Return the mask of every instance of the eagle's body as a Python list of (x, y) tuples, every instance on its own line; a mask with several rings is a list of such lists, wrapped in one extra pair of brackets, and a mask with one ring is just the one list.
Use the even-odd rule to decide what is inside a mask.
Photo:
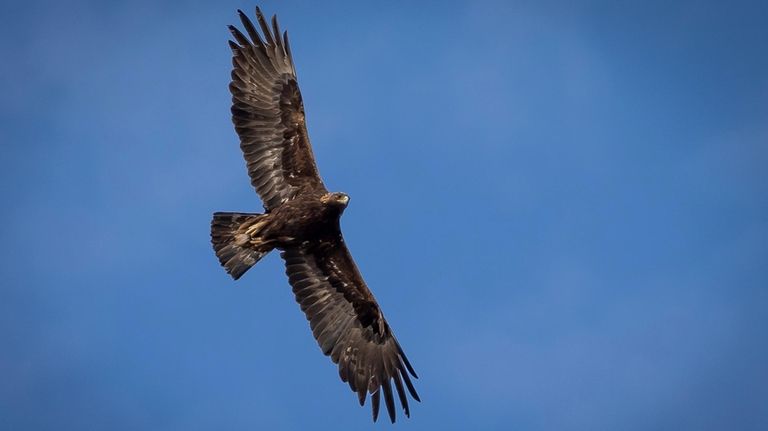
[(361, 406), (365, 401), (367, 393), (371, 395), (373, 416), (376, 421), (382, 392), (391, 421), (395, 420), (392, 381), (406, 417), (409, 411), (405, 388), (415, 400), (420, 400), (408, 376), (416, 375), (386, 321), (374, 297), (359, 272), (344, 242), (340, 227), (340, 218), (349, 201), (345, 193), (328, 193), (319, 175), (307, 133), (304, 110), (286, 33), (281, 35), (274, 16), (271, 30), (258, 7), (256, 13), (264, 40), (247, 17), (238, 11), (250, 40), (234, 27), (229, 26), (237, 43), (230, 41), (234, 66), (230, 87), (233, 97), (233, 120), (247, 164), (251, 182), (264, 203), (265, 213), (214, 213), (211, 234), (214, 249), (221, 263), (232, 277), (238, 279), (272, 249), (280, 250), (293, 291), (323, 352), (339, 365), (339, 375), (357, 393)]

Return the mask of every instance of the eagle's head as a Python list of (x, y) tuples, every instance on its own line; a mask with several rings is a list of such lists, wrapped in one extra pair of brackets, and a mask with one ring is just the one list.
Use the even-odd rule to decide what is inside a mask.
[(348, 204), (350, 199), (348, 195), (342, 192), (334, 192), (332, 193), (327, 193), (321, 197), (321, 202), (327, 205), (337, 206), (344, 210)]

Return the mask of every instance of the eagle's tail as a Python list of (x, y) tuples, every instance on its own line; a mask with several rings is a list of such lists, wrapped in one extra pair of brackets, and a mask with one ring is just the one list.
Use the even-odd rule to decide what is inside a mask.
[(211, 239), (214, 250), (221, 264), (236, 281), (249, 269), (254, 265), (274, 247), (259, 242), (259, 232), (266, 223), (268, 215), (247, 213), (215, 212), (213, 216), (211, 227)]

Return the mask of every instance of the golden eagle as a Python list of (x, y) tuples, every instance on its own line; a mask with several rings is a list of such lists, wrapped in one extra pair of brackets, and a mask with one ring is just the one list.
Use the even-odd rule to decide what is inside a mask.
[(364, 406), (367, 392), (371, 394), (373, 421), (377, 419), (382, 391), (390, 420), (395, 421), (392, 380), (405, 415), (410, 416), (404, 384), (414, 400), (420, 400), (408, 374), (417, 377), (347, 249), (340, 228), (340, 218), (350, 199), (345, 193), (329, 193), (319, 176), (307, 132), (304, 109), (286, 31), (281, 35), (275, 15), (271, 21), (271, 29), (258, 7), (255, 12), (263, 38), (246, 15), (238, 9), (241, 21), (250, 39), (233, 26), (228, 26), (235, 40), (228, 41), (233, 53), (233, 69), (229, 88), (232, 94), (232, 117), (253, 186), (263, 201), (266, 214), (214, 212), (211, 228), (212, 245), (221, 265), (236, 280), (274, 248), (281, 251), (290, 285), (322, 351), (338, 364), (340, 377), (357, 393), (360, 404)]

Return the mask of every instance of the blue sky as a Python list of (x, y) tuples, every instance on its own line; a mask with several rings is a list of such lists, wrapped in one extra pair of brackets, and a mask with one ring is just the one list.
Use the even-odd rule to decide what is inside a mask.
[[(768, 429), (768, 197), (768, 5), (764, 2), (354, 2), (328, 5), (265, 1), (260, 6), (289, 30), (318, 164), (328, 186), (353, 197), (342, 223), (348, 245), (419, 374), (417, 386), (424, 401), (396, 426), (409, 429), (599, 430)], [(0, 127), (2, 196), (0, 266), (0, 429), (211, 430), (389, 428), (387, 421), (374, 426), (327, 358), (322, 356), (292, 295), (279, 256), (270, 255), (237, 283), (228, 279), (209, 246), (209, 216), (216, 210), (255, 211), (261, 207), (250, 187), (229, 116), (227, 24), (236, 23), (236, 8), (254, 9), (248, 2), (33, 2), (0, 4)]]

